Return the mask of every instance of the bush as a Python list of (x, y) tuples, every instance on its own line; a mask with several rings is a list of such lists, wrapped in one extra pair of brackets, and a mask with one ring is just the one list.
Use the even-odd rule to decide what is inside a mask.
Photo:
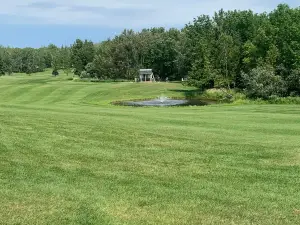
[(89, 75), (90, 78), (97, 78), (98, 76), (97, 70), (94, 64), (95, 63), (88, 63), (85, 68), (85, 70)]
[(231, 90), (225, 89), (209, 89), (205, 91), (204, 91), (202, 95), (202, 97), (204, 97), (208, 99), (212, 99), (224, 101), (228, 101), (232, 102), (241, 99), (241, 100), (246, 99), (246, 96), (242, 93), (240, 93), (232, 89)]
[(300, 104), (300, 97), (285, 97), (281, 98), (277, 96), (271, 96), (268, 101), (268, 103), (273, 104)]
[(86, 71), (82, 71), (80, 75), (81, 80), (82, 79), (89, 78), (91, 77), (90, 74)]
[(288, 90), (291, 96), (298, 96), (300, 93), (300, 69), (294, 69), (296, 70), (292, 70), (288, 77), (287, 76), (286, 81), (288, 88)]
[(247, 97), (252, 98), (259, 98), (264, 99), (266, 100), (270, 98), (270, 96), (276, 96), (280, 97), (286, 94), (286, 85), (285, 83), (280, 76), (275, 75), (275, 73), (271, 68), (265, 67), (258, 67), (254, 69), (248, 74), (243, 73), (242, 75), (245, 85), (245, 90), (244, 90)]
[(74, 82), (79, 82), (80, 80), (80, 78), (78, 77), (74, 77), (72, 78)]
[(54, 69), (52, 73), (53, 76), (58, 76), (59, 74), (58, 70), (56, 69)]

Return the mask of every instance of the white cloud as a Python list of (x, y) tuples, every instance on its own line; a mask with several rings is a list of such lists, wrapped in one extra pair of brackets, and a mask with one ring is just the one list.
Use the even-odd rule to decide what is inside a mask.
[[(163, 26), (182, 25), (189, 22), (195, 17), (202, 14), (207, 14), (211, 15), (216, 11), (222, 8), (226, 9), (251, 9), (258, 12), (269, 11), (282, 1), (278, 0), (266, 0), (264, 1), (258, 0), (187, 0), (98, 0), (10, 0), (0, 6), (0, 14), (7, 15), (11, 18), (14, 17), (19, 18), (6, 22), (23, 23), (32, 23), (55, 24), (69, 24), (75, 25), (79, 24), (90, 25), (98, 25), (118, 28), (123, 27), (132, 28), (136, 28), (152, 26)], [(295, 3), (295, 0), (290, 0), (291, 4)]]

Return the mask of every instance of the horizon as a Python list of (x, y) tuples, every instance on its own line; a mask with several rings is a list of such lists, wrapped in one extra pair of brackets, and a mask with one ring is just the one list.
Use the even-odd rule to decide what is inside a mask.
[(278, 4), (284, 3), (294, 8), (300, 6), (295, 0), (282, 1), (278, 0), (261, 2), (257, 0), (251, 0), (246, 2), (225, 0), (220, 0), (210, 1), (206, 0), (198, 1), (194, 0), (178, 1), (167, 0), (163, 2), (156, 0), (150, 4), (144, 0), (140, 1), (132, 0), (118, 0), (110, 1), (109, 5), (106, 0), (98, 1), (90, 0), (86, 1), (80, 0), (73, 1), (67, 0), (60, 1), (56, 0), (50, 1), (42, 0), (38, 2), (33, 0), (11, 0), (0, 9), (0, 27), (2, 35), (0, 37), (0, 45), (5, 46), (22, 48), (27, 47), (37, 48), (51, 44), (59, 46), (65, 45), (69, 46), (77, 39), (85, 39), (90, 40), (96, 43), (112, 38), (120, 33), (125, 29), (132, 29), (139, 32), (142, 28), (160, 27), (181, 29), (195, 18), (201, 15), (211, 15), (221, 9), (228, 10), (251, 10), (258, 13), (269, 12), (276, 8)]

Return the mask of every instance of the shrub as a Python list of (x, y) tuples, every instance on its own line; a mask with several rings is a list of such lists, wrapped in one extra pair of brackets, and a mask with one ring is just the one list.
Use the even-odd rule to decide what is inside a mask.
[(82, 79), (89, 78), (91, 77), (90, 74), (86, 71), (82, 71), (80, 75), (81, 80)]
[(288, 90), (291, 96), (298, 96), (300, 93), (300, 69), (294, 69), (296, 70), (292, 70), (290, 74), (286, 79), (287, 87), (288, 85)]
[(97, 73), (98, 75), (97, 70), (94, 64), (94, 63), (88, 63), (85, 68), (86, 72), (88, 73), (90, 78), (95, 78), (99, 77), (97, 75)]
[(80, 81), (80, 78), (78, 77), (74, 77), (72, 78), (74, 82), (76, 82)]
[(286, 92), (286, 85), (285, 83), (280, 76), (275, 75), (274, 71), (271, 68), (267, 67), (258, 67), (254, 69), (248, 74), (243, 73), (242, 75), (245, 85), (245, 93), (247, 97), (252, 98), (256, 98), (269, 99), (271, 95), (280, 97), (283, 96)]
[(52, 73), (53, 76), (58, 76), (59, 74), (58, 70), (56, 69), (54, 69)]
[(281, 97), (281, 98), (277, 96), (271, 96), (268, 101), (268, 103), (273, 104), (300, 104), (300, 97)]
[(236, 91), (233, 89), (230, 90), (226, 89), (209, 89), (205, 91), (204, 91), (202, 95), (202, 97), (206, 97), (205, 98), (218, 100), (231, 101), (231, 102), (234, 101), (241, 99), (241, 100), (246, 99), (246, 96), (242, 93), (240, 93)]

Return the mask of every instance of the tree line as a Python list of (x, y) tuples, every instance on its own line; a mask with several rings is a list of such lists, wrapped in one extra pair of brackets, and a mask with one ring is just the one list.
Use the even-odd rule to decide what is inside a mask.
[(170, 29), (158, 28), (144, 29), (138, 33), (132, 30), (124, 30), (120, 35), (100, 43), (78, 40), (71, 46), (58, 47), (52, 44), (38, 49), (27, 48), (21, 49), (0, 47), (0, 74), (21, 72), (29, 74), (42, 71), (47, 68), (52, 68), (54, 76), (58, 70), (63, 70), (68, 74), (73, 72), (83, 78), (110, 79), (133, 79), (137, 76), (139, 68), (151, 68), (159, 79), (180, 80), (184, 77), (188, 78), (186, 84), (202, 89), (211, 88), (232, 88), (244, 90), (249, 97), (268, 98), (273, 95), (279, 96), (300, 95), (300, 8), (291, 8), (285, 4), (281, 4), (270, 13), (256, 13), (250, 10), (244, 11), (227, 11), (221, 10), (212, 16), (203, 15), (196, 18), (182, 29)]

